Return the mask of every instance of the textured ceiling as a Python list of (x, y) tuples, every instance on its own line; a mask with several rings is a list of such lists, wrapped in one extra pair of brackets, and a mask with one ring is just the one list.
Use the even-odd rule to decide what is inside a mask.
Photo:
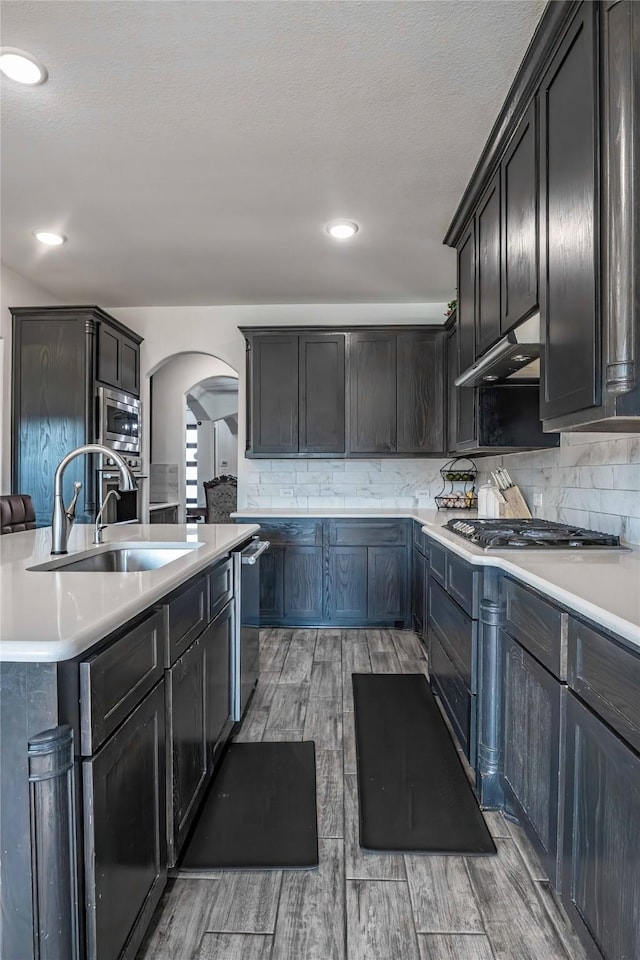
[[(87, 0), (3, 0), (0, 6), (2, 43), (30, 51), (48, 66), (49, 82), (29, 89), (2, 78), (2, 258), (12, 268), (64, 299), (120, 306), (330, 302), (446, 301), (454, 294), (455, 256), (441, 241), (544, 8), (544, 0), (471, 0), (294, 2)], [(350, 245), (332, 242), (322, 230), (327, 220), (340, 217), (358, 220), (362, 230)], [(69, 237), (65, 247), (45, 250), (30, 234), (37, 227), (58, 228)]]

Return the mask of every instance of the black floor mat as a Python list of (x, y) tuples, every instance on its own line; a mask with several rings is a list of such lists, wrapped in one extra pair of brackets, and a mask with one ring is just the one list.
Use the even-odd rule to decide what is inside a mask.
[(438, 854), (494, 854), (496, 850), (454, 745), (426, 679), (422, 674), (353, 674), (360, 828), (360, 844), (364, 849), (403, 852), (420, 852)]
[(179, 865), (181, 871), (215, 868), (306, 868), (318, 865), (315, 758), (315, 744), (311, 741), (301, 742), (281, 742), (239, 743), (230, 745), (205, 800)]

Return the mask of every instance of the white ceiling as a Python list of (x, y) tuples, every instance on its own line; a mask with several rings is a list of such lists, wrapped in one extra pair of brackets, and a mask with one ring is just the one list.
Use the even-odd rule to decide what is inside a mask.
[[(341, 302), (444, 302), (455, 294), (455, 260), (443, 237), (544, 8), (544, 0), (429, 0), (390, 2), (374, 0), (246, 0), (52, 0), (5, 0), (0, 4), (2, 44), (28, 50), (46, 63), (49, 82), (31, 89), (2, 78), (2, 260), (63, 300), (105, 303), (115, 306)], [(331, 242), (322, 226), (336, 216), (357, 219), (362, 230), (351, 244)], [(65, 247), (45, 250), (31, 235), (33, 228), (58, 228), (69, 237)]]

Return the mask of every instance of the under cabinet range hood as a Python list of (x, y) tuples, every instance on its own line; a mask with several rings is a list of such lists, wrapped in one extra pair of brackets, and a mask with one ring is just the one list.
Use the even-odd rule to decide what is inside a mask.
[(540, 374), (539, 358), (541, 346), (540, 341), (540, 315), (538, 311), (512, 330), (466, 370), (455, 379), (456, 387), (484, 385), (495, 383), (507, 383), (511, 381), (539, 380)]

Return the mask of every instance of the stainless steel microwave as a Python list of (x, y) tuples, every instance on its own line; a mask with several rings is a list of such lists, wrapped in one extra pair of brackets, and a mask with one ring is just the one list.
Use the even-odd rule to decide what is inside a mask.
[(121, 391), (103, 387), (98, 387), (98, 422), (97, 426), (98, 442), (117, 451), (139, 454), (141, 439), (141, 405), (140, 400)]

